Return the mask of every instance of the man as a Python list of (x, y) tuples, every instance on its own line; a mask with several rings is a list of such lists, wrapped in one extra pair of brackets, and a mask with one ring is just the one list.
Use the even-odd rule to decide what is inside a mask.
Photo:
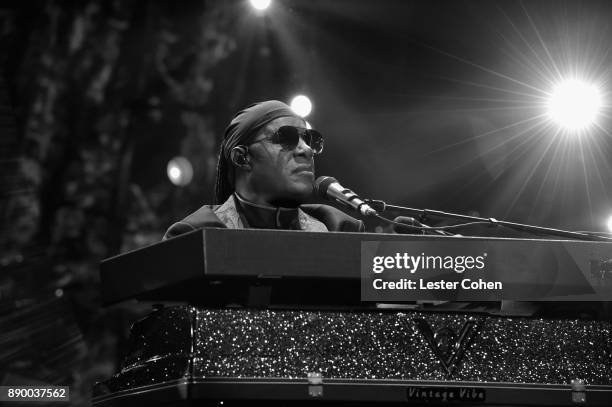
[(314, 178), (314, 156), (323, 150), (323, 138), (317, 131), (306, 129), (306, 122), (282, 102), (272, 100), (254, 104), (236, 114), (227, 128), (220, 148), (215, 189), (216, 205), (205, 205), (184, 219), (172, 225), (165, 234), (164, 240), (203, 227), (254, 228), (318, 231), (364, 231), (364, 223), (328, 205), (304, 205), (313, 193)]

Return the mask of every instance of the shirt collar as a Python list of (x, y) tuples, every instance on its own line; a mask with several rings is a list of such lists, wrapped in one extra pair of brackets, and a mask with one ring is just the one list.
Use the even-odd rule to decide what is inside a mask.
[(267, 205), (253, 203), (234, 193), (238, 209), (248, 227), (255, 228), (300, 230), (299, 213), (299, 208), (276, 207)]

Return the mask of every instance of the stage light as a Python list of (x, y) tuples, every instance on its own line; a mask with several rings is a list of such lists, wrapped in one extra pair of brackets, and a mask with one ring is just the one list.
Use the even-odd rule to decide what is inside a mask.
[(173, 184), (179, 186), (183, 186), (188, 185), (191, 181), (193, 177), (193, 169), (191, 163), (184, 157), (176, 157), (168, 162), (167, 169), (167, 173), (168, 177)]
[(303, 95), (298, 95), (291, 100), (290, 105), (293, 111), (301, 117), (305, 117), (309, 115), (312, 109), (312, 104), (309, 98)]
[(257, 10), (262, 11), (266, 9), (270, 6), (271, 2), (271, 0), (250, 0), (251, 5)]
[(548, 102), (548, 114), (551, 119), (562, 126), (570, 130), (579, 130), (593, 123), (597, 117), (602, 104), (602, 100), (600, 92), (596, 86), (581, 81), (572, 79), (564, 82), (556, 86)]
[(607, 225), (609, 232), (611, 232), (612, 234), (612, 215), (611, 215), (608, 220)]

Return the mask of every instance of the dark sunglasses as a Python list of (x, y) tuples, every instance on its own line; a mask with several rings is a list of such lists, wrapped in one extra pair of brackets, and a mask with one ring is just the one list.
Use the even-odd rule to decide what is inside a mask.
[(323, 150), (324, 142), (324, 138), (318, 131), (299, 127), (289, 126), (281, 126), (275, 133), (271, 135), (249, 144), (254, 144), (268, 139), (272, 143), (281, 145), (284, 148), (291, 150), (296, 148), (299, 143), (300, 137), (313, 150), (314, 154), (320, 154)]

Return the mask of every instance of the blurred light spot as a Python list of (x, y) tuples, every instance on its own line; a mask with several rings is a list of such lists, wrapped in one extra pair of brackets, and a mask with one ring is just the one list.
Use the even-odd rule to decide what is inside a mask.
[(312, 108), (312, 104), (310, 100), (307, 96), (302, 95), (298, 95), (293, 98), (290, 103), (291, 109), (297, 114), (302, 117), (308, 116), (311, 112)]
[(257, 10), (263, 11), (269, 7), (271, 3), (271, 0), (250, 0), (251, 5)]
[(60, 288), (59, 288), (55, 290), (55, 293), (54, 291), (56, 297), (62, 297), (63, 295), (63, 290)]
[(577, 80), (568, 80), (555, 87), (548, 103), (548, 114), (551, 119), (567, 129), (574, 130), (578, 130), (585, 127), (594, 122), (602, 105), (602, 100), (600, 92), (596, 86)]
[(179, 186), (183, 186), (188, 185), (191, 181), (193, 177), (193, 169), (191, 163), (184, 157), (176, 157), (168, 162), (167, 169), (167, 173), (168, 177), (173, 184)]
[(311, 124), (307, 121), (305, 121), (306, 125), (307, 130), (308, 129), (312, 129), (312, 128)]
[(271, 51), (269, 47), (265, 46), (263, 46), (259, 48), (259, 55), (262, 57), (268, 57), (271, 55)]
[(608, 229), (612, 234), (612, 215), (611, 215), (608, 220), (607, 225)]

